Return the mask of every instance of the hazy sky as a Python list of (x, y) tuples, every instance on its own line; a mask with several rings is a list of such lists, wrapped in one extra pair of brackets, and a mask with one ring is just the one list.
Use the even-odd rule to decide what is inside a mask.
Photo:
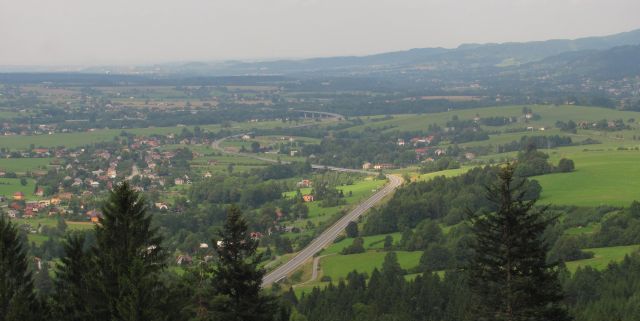
[(338, 55), (357, 55), (421, 47), (455, 47), (461, 43), (542, 40), (553, 38), (573, 38), (592, 35), (604, 35), (640, 28), (640, 0), (634, 0), (131, 0), (0, 0), (0, 65), (31, 65), (134, 64), (179, 61), (237, 59), (257, 59), (283, 57), (304, 57)]

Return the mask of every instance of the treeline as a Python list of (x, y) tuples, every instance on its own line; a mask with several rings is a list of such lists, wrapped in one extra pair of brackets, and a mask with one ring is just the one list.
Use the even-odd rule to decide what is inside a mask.
[[(391, 200), (382, 208), (373, 210), (369, 215), (363, 229), (364, 233), (368, 235), (396, 232), (415, 227), (422, 221), (426, 219), (442, 220), (446, 225), (452, 225), (460, 222), (464, 219), (467, 209), (480, 210), (484, 209), (493, 210), (491, 203), (484, 197), (485, 187), (490, 185), (494, 181), (499, 169), (495, 167), (487, 166), (472, 169), (466, 173), (457, 177), (447, 178), (440, 176), (425, 182), (414, 182), (396, 191)], [(528, 181), (525, 186), (527, 199), (533, 199), (539, 196), (541, 189), (540, 185), (535, 181)]]
[(516, 175), (522, 177), (527, 177), (547, 174), (557, 172), (570, 172), (575, 169), (575, 165), (572, 160), (564, 158), (560, 159), (557, 166), (555, 166), (548, 161), (549, 155), (543, 152), (538, 151), (535, 144), (529, 144), (525, 151), (518, 153), (517, 162)]
[(375, 131), (369, 131), (367, 130), (361, 133), (349, 132), (342, 132), (336, 133), (334, 137), (326, 138), (319, 144), (308, 144), (302, 147), (302, 156), (311, 157), (318, 164), (330, 165), (349, 168), (360, 168), (364, 162), (381, 163), (391, 163), (399, 166), (414, 163), (416, 162), (416, 153), (412, 150), (407, 150), (396, 145), (393, 136)]
[(257, 207), (265, 203), (282, 198), (282, 193), (291, 189), (289, 185), (276, 181), (310, 173), (312, 169), (309, 163), (295, 163), (289, 164), (274, 164), (261, 169), (257, 169), (244, 173), (239, 173), (234, 175), (222, 174), (217, 174), (208, 179), (202, 180), (193, 184), (188, 195), (189, 199), (197, 204), (206, 203), (238, 203), (245, 204), (251, 207)]
[(502, 153), (516, 151), (521, 151), (527, 148), (527, 146), (532, 145), (536, 146), (538, 148), (553, 148), (565, 146), (570, 146), (574, 144), (571, 138), (567, 136), (551, 135), (553, 136), (522, 136), (519, 141), (513, 141), (509, 143), (505, 144), (501, 144), (496, 146), (496, 153)]
[[(546, 262), (548, 248), (544, 239), (544, 232), (553, 220), (546, 217), (545, 211), (533, 208), (538, 198), (526, 200), (523, 191), (526, 181), (515, 178), (513, 165), (509, 165), (499, 171), (499, 179), (488, 185), (484, 195), (493, 209), (470, 214), (468, 221), (472, 237), (469, 243), (470, 255), (464, 259), (460, 268), (446, 273), (443, 279), (430, 271), (417, 276), (411, 282), (405, 279), (407, 272), (402, 269), (394, 252), (387, 253), (380, 270), (374, 269), (370, 276), (353, 272), (348, 275), (347, 282), (341, 281), (322, 290), (316, 288), (308, 295), (303, 295), (297, 304), (297, 308), (304, 317), (298, 317), (299, 320), (506, 320), (541, 320), (566, 321), (571, 320), (565, 305), (556, 264)], [(425, 235), (438, 238), (437, 224), (426, 224), (422, 229), (433, 232)]]
[(298, 301), (296, 308), (303, 316), (292, 320), (326, 321), (330, 320), (334, 321), (423, 320), (455, 321), (464, 320), (470, 305), (470, 292), (465, 284), (465, 280), (460, 273), (447, 273), (444, 279), (440, 279), (437, 275), (428, 273), (421, 275), (410, 281), (405, 281), (404, 272), (398, 263), (394, 252), (389, 252), (380, 270), (376, 269), (369, 275), (354, 271), (349, 274), (344, 281), (340, 281), (335, 285), (331, 284), (324, 289), (315, 288), (308, 294), (304, 294)]
[[(423, 273), (410, 280), (397, 276), (404, 272), (391, 253), (386, 258), (380, 270), (375, 270), (369, 275), (353, 271), (344, 279), (321, 289), (317, 288), (295, 300), (297, 309), (302, 315), (297, 316), (294, 312), (295, 320), (322, 321), (360, 320), (364, 321), (393, 320), (456, 321), (477, 320), (470, 311), (473, 301), (466, 277), (462, 271), (447, 272), (443, 275), (429, 272)], [(640, 255), (635, 254), (625, 258), (622, 262), (610, 264), (606, 269), (599, 271), (589, 267), (579, 268), (573, 275), (561, 267), (560, 276), (565, 295), (563, 301), (568, 307), (571, 316), (577, 321), (611, 320), (630, 321), (640, 320), (638, 296), (640, 292)]]
[[(137, 320), (141, 321), (164, 320), (289, 320), (289, 308), (275, 297), (260, 291), (264, 270), (259, 268), (260, 256), (256, 254), (257, 242), (251, 238), (247, 224), (237, 207), (231, 207), (227, 210), (225, 224), (218, 232), (210, 234), (210, 242), (200, 246), (199, 262), (179, 276), (166, 270), (168, 254), (158, 230), (151, 225), (152, 217), (147, 213), (144, 200), (126, 183), (122, 183), (112, 191), (102, 210), (104, 215), (94, 230), (96, 241), (89, 245), (82, 235), (68, 235), (64, 243), (64, 254), (55, 268), (55, 277), (51, 280), (46, 266), (30, 270), (26, 252), (16, 227), (4, 217), (0, 217), (0, 319), (8, 321), (51, 320)], [(39, 287), (34, 287), (34, 274), (38, 281)]]

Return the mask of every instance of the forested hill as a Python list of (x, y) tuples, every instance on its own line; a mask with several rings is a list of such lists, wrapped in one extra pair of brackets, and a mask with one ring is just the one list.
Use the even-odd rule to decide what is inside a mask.
[(640, 45), (622, 46), (600, 51), (590, 50), (566, 53), (551, 57), (546, 58), (541, 61), (532, 63), (522, 67), (521, 69), (526, 71), (558, 75), (564, 77), (588, 77), (598, 79), (618, 79), (633, 76), (640, 74)]
[[(573, 40), (566, 39), (526, 42), (492, 43), (486, 44), (464, 44), (454, 49), (438, 48), (421, 48), (363, 56), (348, 56), (306, 59), (302, 60), (283, 60), (245, 63), (241, 62), (229, 63), (222, 65), (198, 65), (199, 71), (234, 74), (280, 74), (314, 72), (359, 71), (364, 73), (398, 69), (427, 68), (431, 70), (453, 70), (461, 68), (503, 67), (519, 65), (542, 60), (562, 53), (589, 50), (604, 50), (619, 46), (640, 44), (640, 29), (608, 36), (580, 38)], [(194, 71), (189, 63), (183, 68)], [(178, 70), (183, 67), (173, 66)]]

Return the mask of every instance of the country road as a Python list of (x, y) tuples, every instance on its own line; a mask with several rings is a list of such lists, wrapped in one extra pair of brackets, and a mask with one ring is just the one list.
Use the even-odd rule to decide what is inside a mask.
[[(333, 243), (336, 238), (346, 227), (350, 221), (355, 221), (384, 198), (390, 194), (403, 183), (403, 179), (396, 175), (390, 175), (386, 175), (389, 181), (385, 186), (345, 215), (314, 239), (309, 245), (299, 252), (290, 260), (264, 276), (262, 286), (266, 286), (281, 280), (301, 266), (308, 260), (323, 249)], [(217, 149), (223, 153), (247, 157), (268, 162), (277, 163), (277, 160), (250, 154), (244, 153), (226, 151), (219, 145), (226, 139), (243, 136), (245, 133), (223, 138), (215, 141), (211, 144), (212, 148)], [(375, 174), (375, 172), (361, 170), (320, 165), (311, 165), (315, 169), (324, 169), (342, 172), (349, 172), (369, 174)], [(288, 163), (284, 161), (280, 163)]]

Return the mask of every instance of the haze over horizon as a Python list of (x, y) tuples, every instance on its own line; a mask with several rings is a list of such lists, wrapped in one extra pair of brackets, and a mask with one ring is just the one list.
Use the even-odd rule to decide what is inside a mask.
[(636, 15), (640, 10), (640, 1), (616, 0), (604, 2), (596, 0), (492, 0), (488, 1), (402, 0), (365, 1), (361, 0), (283, 0), (263, 1), (255, 0), (187, 1), (143, 0), (134, 2), (119, 0), (104, 2), (80, 0), (64, 0), (53, 2), (0, 0), (0, 37), (3, 41), (0, 57), (0, 66), (51, 65), (119, 65), (193, 61), (240, 60), (360, 55), (427, 47), (455, 47), (464, 43), (518, 42), (554, 39), (568, 39), (612, 34), (640, 28)]

